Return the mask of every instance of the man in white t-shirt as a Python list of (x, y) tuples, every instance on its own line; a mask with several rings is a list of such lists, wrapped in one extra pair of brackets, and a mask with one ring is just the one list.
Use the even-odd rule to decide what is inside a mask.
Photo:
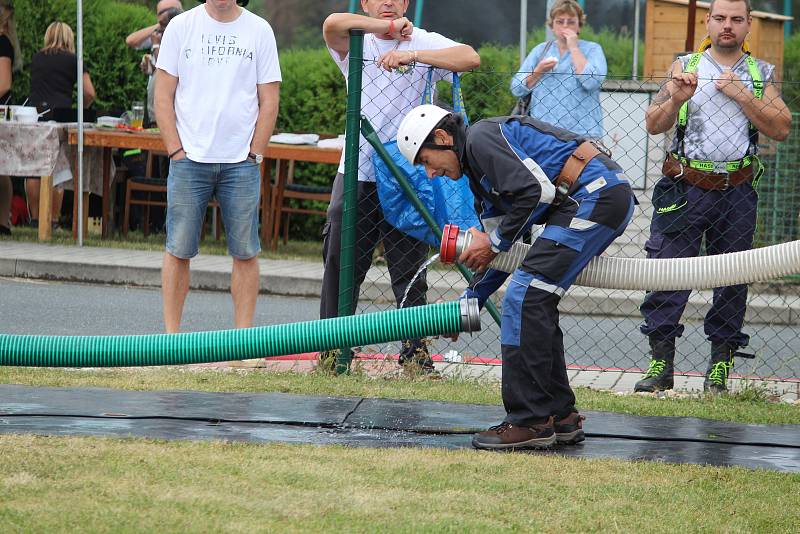
[(200, 233), (209, 200), (214, 197), (220, 204), (229, 252), (233, 258), (231, 282), (235, 328), (251, 327), (259, 285), (258, 255), (260, 248), (258, 229), (258, 211), (261, 181), (260, 166), (277, 118), (281, 76), (274, 34), (266, 21), (237, 5), (236, 0), (211, 0), (174, 18), (164, 32), (157, 64), (155, 100), (161, 133), (170, 159), (168, 194), (166, 251), (162, 271), (162, 292), (166, 332), (171, 333), (179, 331), (183, 307), (189, 288), (189, 262), (198, 252)]
[[(447, 79), (452, 71), (463, 72), (480, 66), (480, 58), (472, 47), (460, 44), (441, 35), (417, 28), (404, 16), (410, 0), (360, 0), (365, 16), (347, 13), (334, 13), (327, 18), (323, 27), (323, 35), (332, 57), (347, 80), (349, 56), (349, 30), (362, 28), (365, 32), (363, 56), (365, 60), (362, 79), (362, 113), (369, 119), (383, 142), (389, 141), (396, 136), (398, 125), (405, 114), (420, 103), (424, 91), (429, 66), (436, 67), (433, 80)], [(362, 136), (360, 143), (358, 186), (358, 217), (356, 225), (356, 267), (353, 300), (356, 307), (360, 287), (371, 265), (375, 246), (382, 240), (395, 298), (399, 304), (414, 275), (427, 256), (428, 246), (392, 227), (384, 219), (377, 194), (374, 171), (371, 160), (372, 149)], [(320, 311), (321, 318), (338, 316), (338, 308), (344, 160), (344, 154), (335, 181), (324, 232), (323, 258), (325, 266)], [(404, 343), (399, 363), (416, 363), (428, 370), (433, 368), (430, 358), (420, 339)], [(409, 291), (405, 306), (425, 305), (427, 287), (424, 276), (420, 276)]]

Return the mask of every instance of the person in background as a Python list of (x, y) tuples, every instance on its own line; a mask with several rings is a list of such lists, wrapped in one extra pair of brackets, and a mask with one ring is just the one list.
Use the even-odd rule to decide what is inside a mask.
[[(666, 82), (646, 112), (646, 129), (650, 135), (665, 133), (677, 125), (671, 147), (662, 168), (663, 177), (654, 187), (650, 237), (644, 246), (650, 259), (697, 257), (703, 247), (707, 256), (751, 249), (756, 226), (758, 194), (755, 188), (764, 170), (758, 156), (759, 133), (778, 141), (786, 140), (790, 132), (791, 114), (774, 82), (775, 66), (751, 56), (746, 44), (752, 21), (750, 0), (712, 0), (706, 18), (708, 36), (697, 53), (681, 56), (672, 65)], [(648, 291), (640, 308), (644, 321), (639, 330), (648, 337), (651, 350), (650, 365), (645, 375), (633, 388), (640, 393), (673, 389), (676, 340), (685, 328), (680, 322), (690, 294), (686, 291)], [(708, 393), (725, 393), (737, 350), (749, 344), (749, 336), (742, 331), (746, 313), (748, 285), (714, 287), (712, 305), (705, 317), (704, 330), (710, 344), (710, 356), (703, 387)]]
[[(49, 25), (44, 35), (44, 47), (34, 55), (31, 61), (31, 75), (29, 99), (30, 104), (45, 110), (70, 109), (74, 108), (73, 97), (73, 90), (77, 82), (77, 57), (75, 53), (74, 33), (70, 26), (65, 23), (56, 21)], [(38, 227), (40, 179), (36, 178), (27, 178), (25, 187), (31, 218), (31, 226)], [(83, 89), (84, 107), (90, 106), (95, 99), (95, 91), (89, 74), (84, 67), (83, 80)], [(57, 221), (60, 215), (63, 196), (63, 187), (54, 187), (52, 205), (53, 221)]]
[(607, 62), (600, 44), (579, 39), (580, 30), (586, 22), (586, 14), (575, 0), (557, 0), (551, 9), (547, 23), (555, 36), (555, 40), (541, 43), (532, 49), (511, 82), (511, 93), (520, 98), (530, 95), (529, 115), (533, 117), (590, 138), (599, 139), (603, 136), (602, 113), (600, 102), (600, 89), (607, 72)]
[[(5, 105), (10, 101), (13, 71), (20, 71), (22, 66), (22, 59), (16, 34), (15, 25), (13, 16), (14, 12), (13, 7), (8, 0), (0, 0), (0, 105)], [(10, 235), (10, 216), (13, 191), (10, 176), (0, 176), (0, 235)]]
[(160, 0), (156, 6), (156, 14), (159, 19), (157, 23), (140, 29), (128, 35), (125, 41), (127, 46), (134, 49), (141, 50), (151, 48), (152, 44), (151, 38), (153, 33), (161, 26), (160, 18), (167, 9), (177, 9), (182, 12), (182, 5), (180, 0)]
[(135, 31), (126, 37), (126, 46), (138, 50), (150, 49), (152, 51), (143, 55), (140, 65), (142, 72), (148, 76), (147, 91), (146, 117), (145, 124), (150, 125), (155, 122), (154, 93), (155, 67), (162, 34), (170, 20), (175, 16), (183, 12), (180, 0), (160, 0), (156, 6), (157, 23)]
[[(170, 21), (176, 16), (183, 12), (180, 8), (167, 8), (159, 14), (159, 26), (153, 33), (151, 38), (152, 44), (150, 59), (150, 69), (154, 72), (163, 33)], [(152, 126), (157, 126), (157, 119), (155, 111), (153, 99), (154, 95), (154, 83), (149, 80), (148, 84), (147, 102), (148, 124)], [(152, 75), (150, 80), (154, 80)]]
[(0, 105), (10, 104), (12, 77), (12, 72), (18, 72), (22, 70), (22, 57), (16, 32), (14, 18), (14, 10), (10, 0), (0, 0)]

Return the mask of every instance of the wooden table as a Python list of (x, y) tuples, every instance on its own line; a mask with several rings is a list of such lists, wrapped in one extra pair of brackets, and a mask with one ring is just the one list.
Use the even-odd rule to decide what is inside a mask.
[[(112, 152), (113, 148), (130, 149), (139, 149), (165, 153), (165, 148), (159, 134), (143, 132), (131, 132), (108, 129), (86, 129), (83, 134), (84, 146), (103, 147), (103, 165), (102, 170), (103, 174), (102, 197), (102, 237), (107, 238), (110, 234), (110, 208), (111, 204), (110, 193), (111, 178), (110, 173)], [(78, 215), (77, 202), (78, 198), (77, 193), (74, 197), (73, 210), (73, 238), (77, 238), (77, 220), (83, 220), (83, 216)], [(68, 144), (78, 145), (78, 129), (70, 129), (68, 133)], [(74, 176), (74, 190), (78, 192), (77, 179), (77, 172)]]
[[(103, 189), (102, 212), (102, 235), (107, 238), (110, 233), (110, 175), (111, 153), (113, 148), (147, 150), (166, 154), (166, 148), (159, 134), (143, 132), (131, 132), (106, 129), (92, 129), (84, 131), (84, 146), (103, 147)], [(341, 149), (320, 148), (312, 145), (293, 145), (270, 143), (261, 169), (263, 193), (261, 198), (262, 218), (262, 238), (266, 247), (269, 243), (273, 221), (271, 219), (272, 207), (270, 203), (272, 183), (269, 161), (301, 161), (317, 163), (339, 164), (341, 156)], [(68, 143), (77, 145), (77, 129), (69, 131)], [(77, 195), (73, 212), (77, 214)], [(77, 226), (73, 225), (75, 237)]]

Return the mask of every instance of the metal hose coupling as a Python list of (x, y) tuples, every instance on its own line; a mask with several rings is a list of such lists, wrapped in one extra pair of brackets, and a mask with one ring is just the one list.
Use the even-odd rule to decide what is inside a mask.
[[(443, 229), (442, 238), (440, 246), (440, 262), (446, 264), (451, 264), (455, 263), (463, 251), (469, 247), (472, 240), (472, 234), (467, 231), (462, 230), (456, 225), (446, 224)], [(497, 255), (489, 265), (491, 268), (505, 272), (511, 273), (515, 270), (525, 256), (530, 245), (520, 242), (515, 242), (508, 252), (502, 252)]]
[(468, 333), (476, 332), (481, 330), (479, 302), (477, 298), (465, 298), (460, 300), (460, 307), (462, 331)]
[(471, 234), (465, 231), (460, 231), (459, 226), (451, 224), (446, 224), (443, 229), (442, 234), (442, 238), (440, 246), (440, 255), (439, 259), (441, 263), (447, 264), (451, 264), (455, 263), (460, 254), (466, 249), (469, 243), (464, 241), (471, 240)]

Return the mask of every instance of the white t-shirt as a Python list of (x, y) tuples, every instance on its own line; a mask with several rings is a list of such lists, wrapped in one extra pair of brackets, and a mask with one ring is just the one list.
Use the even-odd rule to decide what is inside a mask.
[[(389, 72), (377, 66), (376, 62), (383, 53), (396, 49), (400, 51), (431, 50), (455, 47), (458, 43), (441, 35), (418, 28), (414, 28), (410, 41), (401, 41), (380, 39), (373, 34), (365, 34), (363, 56), (365, 63), (362, 74), (362, 112), (369, 120), (383, 143), (395, 139), (401, 119), (412, 109), (421, 104), (425, 88), (429, 66), (421, 63), (404, 74), (397, 71)], [(360, 140), (359, 181), (375, 182), (375, 174), (371, 158), (373, 150), (370, 144), (361, 136)], [(333, 49), (328, 50), (347, 80), (349, 53), (344, 59)], [(436, 80), (451, 79), (451, 73), (443, 69), (435, 69), (433, 74), (434, 90)], [(344, 151), (338, 172), (344, 173)]]
[(259, 109), (257, 85), (282, 81), (276, 43), (272, 29), (266, 21), (244, 9), (235, 21), (224, 23), (216, 21), (208, 14), (203, 4), (173, 18), (163, 36), (157, 63), (157, 67), (179, 78), (175, 98), (175, 107), (178, 133), (187, 157), (194, 161), (208, 163), (229, 163), (243, 161), (247, 158)]

